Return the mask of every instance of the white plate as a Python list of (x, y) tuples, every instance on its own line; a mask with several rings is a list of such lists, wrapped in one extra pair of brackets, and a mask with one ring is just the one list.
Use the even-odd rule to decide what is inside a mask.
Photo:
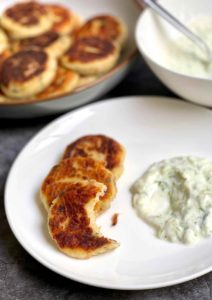
[[(5, 195), (5, 205), (8, 221), (16, 237), (26, 250), (41, 263), (52, 270), (71, 279), (88, 284), (100, 287), (119, 289), (146, 289), (167, 286), (186, 281), (204, 274), (212, 270), (212, 237), (192, 246), (178, 245), (163, 241), (155, 237), (151, 228), (138, 218), (131, 204), (130, 186), (144, 171), (153, 162), (174, 156), (185, 155), (197, 155), (212, 158), (212, 141), (211, 137), (212, 119), (212, 111), (172, 99), (155, 97), (127, 97), (96, 103), (67, 114), (54, 121), (32, 139), (22, 151), (14, 163), (7, 181)], [(46, 214), (39, 200), (38, 194), (39, 186), (51, 167), (58, 162), (67, 144), (84, 135), (99, 133), (106, 134), (116, 139), (126, 147), (127, 151), (125, 166), (125, 171), (118, 183), (118, 193), (110, 209), (97, 219), (102, 228), (102, 232), (108, 237), (114, 238), (120, 242), (121, 246), (112, 252), (85, 260), (78, 260), (69, 257), (59, 251), (49, 237), (46, 224)], [(117, 226), (111, 227), (111, 217), (115, 212), (119, 213), (119, 220)]]

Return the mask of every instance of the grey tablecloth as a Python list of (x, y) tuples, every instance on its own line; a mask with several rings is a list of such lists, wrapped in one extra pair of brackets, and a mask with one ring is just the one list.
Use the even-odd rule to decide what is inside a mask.
[[(47, 269), (31, 257), (21, 246), (17, 241), (10, 229), (6, 219), (3, 202), (4, 195), (4, 186), (8, 172), (16, 156), (22, 148), (30, 139), (35, 134), (50, 121), (56, 116), (39, 119), (27, 120), (19, 120), (15, 121), (9, 120), (0, 121), (0, 300), (15, 299), (39, 300), (44, 299), (71, 299), (75, 300), (109, 299), (114, 300), (123, 299), (155, 299), (159, 300), (172, 299), (193, 299), (202, 300), (211, 299), (212, 272), (200, 278), (177, 286), (155, 290), (139, 291), (121, 291), (101, 289), (84, 285), (67, 279)], [(126, 95), (160, 95), (173, 96), (173, 94), (160, 83), (153, 75), (141, 59), (138, 59), (130, 74), (125, 79), (122, 83), (107, 95), (103, 98), (112, 97), (116, 97)]]

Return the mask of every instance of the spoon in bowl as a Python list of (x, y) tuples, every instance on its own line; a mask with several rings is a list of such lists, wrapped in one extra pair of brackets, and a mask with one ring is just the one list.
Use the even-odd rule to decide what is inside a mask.
[(206, 55), (207, 60), (208, 62), (212, 62), (212, 53), (210, 49), (206, 43), (198, 36), (195, 34), (182, 23), (157, 2), (154, 0), (138, 0), (139, 3), (142, 4), (144, 3), (149, 7), (155, 12), (161, 16), (161, 17), (167, 21), (179, 31), (182, 33), (194, 43), (202, 50), (203, 50)]

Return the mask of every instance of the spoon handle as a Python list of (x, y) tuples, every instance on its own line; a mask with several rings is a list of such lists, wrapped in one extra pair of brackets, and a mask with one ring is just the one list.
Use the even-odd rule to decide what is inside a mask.
[(201, 49), (206, 53), (207, 57), (210, 60), (212, 60), (212, 55), (210, 50), (206, 43), (199, 37), (190, 30), (176, 18), (172, 15), (163, 7), (157, 2), (154, 0), (143, 0), (144, 3), (151, 8), (158, 14), (168, 22), (185, 35), (192, 41)]

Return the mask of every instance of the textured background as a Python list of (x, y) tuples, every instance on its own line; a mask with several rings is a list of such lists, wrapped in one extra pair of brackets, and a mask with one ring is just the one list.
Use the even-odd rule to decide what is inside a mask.
[[(24, 145), (29, 141), (31, 137), (50, 121), (56, 117), (47, 117), (47, 118), (28, 120), (0, 120), (0, 218), (1, 222), (0, 229), (0, 300), (15, 299), (25, 299), (29, 300), (46, 299), (65, 299), (82, 300), (87, 299), (91, 300), (96, 299), (100, 300), (107, 299), (115, 300), (120, 299), (131, 299), (135, 300), (140, 299), (146, 299), (150, 300), (154, 299), (161, 300), (175, 299), (184, 300), (184, 299), (201, 300), (212, 299), (211, 291), (212, 285), (212, 272), (198, 279), (179, 285), (172, 287), (154, 290), (140, 291), (119, 291), (102, 289), (86, 286), (62, 277), (45, 268), (31, 257), (19, 244), (10, 229), (7, 222), (4, 210), (3, 199), (5, 181), (9, 170), (15, 158)], [(140, 57), (131, 72), (122, 83), (107, 95), (104, 98), (121, 96), (126, 95), (160, 95), (173, 96), (173, 94), (169, 91), (157, 80), (144, 63)]]

